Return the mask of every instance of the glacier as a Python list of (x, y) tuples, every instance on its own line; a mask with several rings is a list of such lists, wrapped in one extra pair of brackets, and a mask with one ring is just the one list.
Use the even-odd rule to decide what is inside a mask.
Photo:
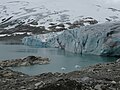
[(87, 26), (82, 27), (68, 30), (65, 30), (61, 32), (54, 32), (45, 34), (35, 35), (23, 38), (22, 42), (26, 45), (31, 46), (39, 47), (43, 48), (47, 47), (48, 48), (52, 47), (53, 48), (60, 48), (66, 51), (81, 54), (90, 54), (106, 56), (119, 56), (120, 54), (120, 22), (110, 22), (106, 23)]
[[(47, 42), (49, 42), (53, 39), (59, 36), (60, 34), (61, 36), (61, 33), (65, 32), (63, 31), (59, 32), (53, 32), (45, 34), (36, 35), (28, 36), (30, 37), (25, 37), (22, 39), (22, 43), (24, 43), (24, 45), (33, 46), (33, 47), (46, 48), (51, 47), (50, 43)], [(54, 42), (54, 46), (55, 48), (55, 44)], [(58, 46), (58, 45), (57, 44), (57, 46)]]

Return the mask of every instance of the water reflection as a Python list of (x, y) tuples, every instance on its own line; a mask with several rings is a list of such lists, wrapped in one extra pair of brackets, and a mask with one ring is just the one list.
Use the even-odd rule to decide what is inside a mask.
[[(50, 64), (44, 65), (37, 65), (25, 67), (19, 67), (13, 68), (11, 69), (19, 71), (32, 75), (34, 75), (47, 72), (69, 72), (74, 70), (78, 70), (84, 67), (98, 63), (110, 62), (116, 60), (116, 58), (108, 57), (104, 57), (92, 55), (85, 55), (75, 54), (67, 52), (64, 51), (56, 48), (34, 48), (22, 45), (6, 45), (0, 44), (0, 60), (13, 59), (17, 58), (21, 58), (31, 55), (46, 57), (50, 58), (51, 61)], [(64, 71), (63, 69), (64, 67)]]
[(19, 49), (14, 52), (23, 53), (37, 53), (38, 51), (38, 49)]

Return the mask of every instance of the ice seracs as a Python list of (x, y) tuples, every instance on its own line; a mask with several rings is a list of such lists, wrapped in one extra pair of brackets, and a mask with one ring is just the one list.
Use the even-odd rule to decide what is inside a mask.
[[(60, 32), (49, 33), (47, 34), (35, 36), (26, 37), (23, 39), (23, 43), (27, 45), (31, 45), (35, 46), (36, 44), (43, 45), (48, 45), (45, 47), (57, 47), (62, 49), (66, 51), (81, 54), (91, 54), (107, 56), (119, 56), (120, 54), (120, 35), (120, 22), (111, 22), (107, 23), (99, 24), (89, 26), (85, 26), (68, 30), (67, 30)], [(46, 42), (43, 42), (44, 40), (45, 39), (40, 36), (46, 36)]]

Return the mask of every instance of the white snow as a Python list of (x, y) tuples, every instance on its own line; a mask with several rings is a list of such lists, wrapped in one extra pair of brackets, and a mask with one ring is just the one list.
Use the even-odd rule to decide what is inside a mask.
[(30, 32), (16, 32), (12, 34), (0, 34), (0, 37), (9, 36), (14, 35), (14, 36), (18, 35), (22, 35), (26, 33), (28, 35), (32, 35), (32, 33)]
[[(7, 18), (8, 18), (11, 16), (13, 16), (12, 20), (20, 19), (25, 21), (26, 24), (29, 19), (34, 19), (39, 22), (38, 24), (43, 26), (43, 25), (47, 27), (48, 26), (50, 22), (58, 22), (56, 23), (63, 22), (72, 22), (79, 19), (86, 17), (92, 17), (97, 20), (101, 23), (105, 22), (107, 20), (104, 18), (110, 18), (108, 17), (115, 16), (119, 18), (115, 20), (120, 20), (120, 11), (119, 13), (120, 7), (120, 0), (20, 0), (16, 1), (12, 0), (1, 0), (0, 5), (0, 22), (2, 22), (2, 19)], [(118, 10), (118, 11), (113, 12), (112, 10), (108, 9), (109, 8), (114, 8)], [(114, 19), (112, 20), (114, 21)]]
[(8, 34), (0, 34), (0, 37), (9, 36)]
[(26, 33), (28, 34), (26, 35), (32, 35), (32, 32), (16, 32), (12, 34), (15, 35), (22, 35)]

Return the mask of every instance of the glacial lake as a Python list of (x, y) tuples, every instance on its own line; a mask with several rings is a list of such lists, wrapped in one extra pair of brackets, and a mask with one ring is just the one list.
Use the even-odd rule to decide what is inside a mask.
[[(42, 65), (37, 65), (24, 67), (20, 67), (12, 68), (13, 70), (18, 71), (31, 75), (35, 75), (48, 72), (68, 72), (76, 70), (80, 70), (82, 68), (99, 63), (111, 62), (116, 60), (116, 58), (110, 57), (104, 57), (93, 55), (84, 55), (76, 54), (65, 52), (59, 49), (55, 48), (33, 48), (28, 46), (22, 45), (12, 45), (6, 44), (8, 45), (0, 44), (0, 60), (8, 60), (27, 57), (27, 56), (32, 55), (44, 57), (47, 57), (51, 59), (50, 64)], [(77, 69), (76, 66), (79, 66)], [(63, 71), (62, 68), (65, 68)]]

